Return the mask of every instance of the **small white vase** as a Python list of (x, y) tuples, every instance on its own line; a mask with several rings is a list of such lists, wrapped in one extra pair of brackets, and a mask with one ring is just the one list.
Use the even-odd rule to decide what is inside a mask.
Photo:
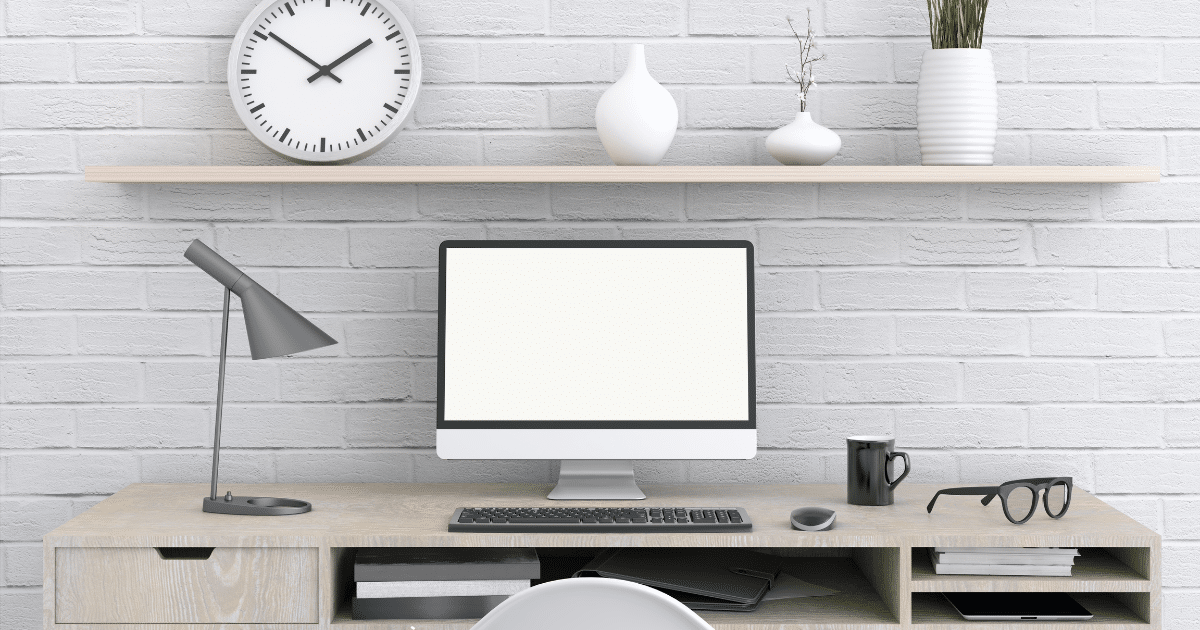
[(992, 165), (998, 125), (997, 87), (990, 50), (965, 48), (928, 50), (924, 53), (917, 91), (917, 130), (923, 165)]
[(661, 161), (672, 143), (678, 124), (678, 108), (671, 94), (650, 76), (646, 67), (644, 45), (633, 43), (624, 75), (601, 96), (596, 109), (596, 127), (603, 145), (616, 165), (656, 165)]
[(799, 112), (793, 122), (772, 132), (766, 139), (766, 148), (775, 159), (786, 165), (818, 166), (826, 163), (838, 153), (842, 144), (840, 137), (834, 132), (813, 121), (811, 112)]

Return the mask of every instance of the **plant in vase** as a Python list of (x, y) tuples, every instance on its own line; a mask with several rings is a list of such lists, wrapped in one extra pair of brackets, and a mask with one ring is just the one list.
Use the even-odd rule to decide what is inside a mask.
[(917, 130), (923, 165), (992, 165), (998, 125), (997, 89), (991, 52), (981, 48), (988, 0), (927, 0), (932, 48), (924, 53), (917, 93)]
[(807, 33), (802, 38), (796, 30), (791, 17), (787, 17), (787, 22), (800, 46), (800, 63), (798, 68), (785, 64), (787, 78), (798, 85), (799, 111), (793, 122), (771, 133), (766, 140), (767, 151), (778, 161), (786, 165), (798, 165), (815, 166), (824, 164), (834, 157), (841, 148), (841, 140), (837, 134), (816, 123), (808, 109), (808, 92), (814, 85), (813, 64), (824, 59), (825, 55), (816, 51), (815, 36), (811, 26), (811, 8), (808, 13)]

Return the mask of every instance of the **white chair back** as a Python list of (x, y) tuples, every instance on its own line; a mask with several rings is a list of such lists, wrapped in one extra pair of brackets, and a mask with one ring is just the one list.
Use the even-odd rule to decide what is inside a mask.
[(711, 625), (678, 601), (655, 589), (628, 581), (603, 578), (571, 578), (544, 583), (525, 590), (507, 599), (478, 622), (471, 630), (610, 630), (617, 626), (651, 630), (713, 630)]

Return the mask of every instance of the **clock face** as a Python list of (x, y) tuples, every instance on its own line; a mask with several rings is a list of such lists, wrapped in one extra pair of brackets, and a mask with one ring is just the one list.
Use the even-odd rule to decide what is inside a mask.
[(251, 13), (235, 37), (229, 61), (229, 87), (236, 110), (247, 128), (270, 149), (290, 159), (314, 163), (345, 163), (368, 155), (384, 145), (403, 124), (414, 103), (420, 79), (420, 57), (410, 24), (389, 0), (266, 0)]

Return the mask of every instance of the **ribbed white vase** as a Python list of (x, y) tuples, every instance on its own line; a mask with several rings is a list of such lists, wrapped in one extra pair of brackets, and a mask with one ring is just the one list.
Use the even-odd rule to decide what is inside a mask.
[(917, 130), (923, 165), (992, 165), (998, 125), (997, 87), (990, 50), (965, 48), (929, 49), (923, 56), (917, 95)]
[(644, 44), (632, 44), (630, 50), (628, 64), (624, 74), (601, 96), (596, 109), (596, 127), (603, 145), (613, 162), (618, 165), (656, 165), (661, 161), (672, 143), (678, 124), (678, 108), (671, 94), (649, 74), (646, 64)]

